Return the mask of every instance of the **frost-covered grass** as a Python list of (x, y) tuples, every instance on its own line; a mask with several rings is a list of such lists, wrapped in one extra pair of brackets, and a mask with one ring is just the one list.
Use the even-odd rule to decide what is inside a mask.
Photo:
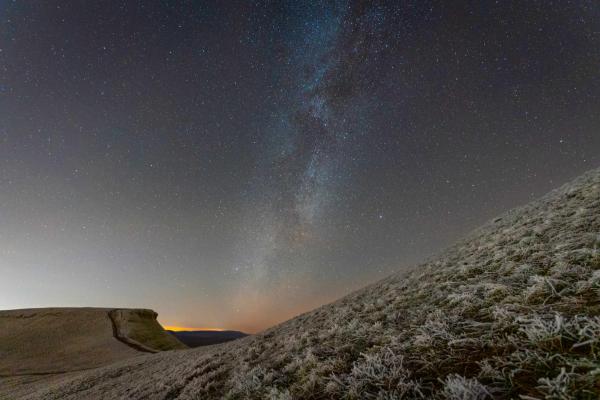
[(38, 396), (45, 399), (99, 397), (103, 398), (232, 399), (435, 399), (470, 400), (494, 398), (505, 399), (598, 399), (600, 395), (600, 170), (595, 170), (530, 205), (511, 211), (475, 232), (431, 261), (367, 287), (336, 302), (302, 315), (253, 337), (205, 349), (150, 356), (134, 365), (129, 363), (88, 374)]

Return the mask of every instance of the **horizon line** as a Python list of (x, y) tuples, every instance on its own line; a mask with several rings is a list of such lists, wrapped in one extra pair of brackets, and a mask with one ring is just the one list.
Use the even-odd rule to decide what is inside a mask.
[(166, 330), (168, 330), (177, 332), (188, 331), (226, 331), (227, 329), (218, 328), (198, 327), (187, 327), (177, 326), (165, 325), (162, 327)]

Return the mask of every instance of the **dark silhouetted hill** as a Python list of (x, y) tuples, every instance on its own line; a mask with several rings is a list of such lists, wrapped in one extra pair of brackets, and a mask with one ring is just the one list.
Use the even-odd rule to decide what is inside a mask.
[(190, 348), (223, 343), (242, 338), (249, 335), (242, 332), (236, 331), (168, 331), (176, 337), (181, 342)]

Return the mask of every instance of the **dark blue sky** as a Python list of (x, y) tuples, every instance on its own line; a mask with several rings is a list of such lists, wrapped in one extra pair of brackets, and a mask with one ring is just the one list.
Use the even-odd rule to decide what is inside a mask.
[(459, 2), (313, 2), (156, 2), (0, 1), (0, 309), (42, 306), (142, 306), (156, 309), (163, 324), (259, 330), (424, 259), (500, 212), (538, 196), (600, 162), (600, 6), (595, 1)]

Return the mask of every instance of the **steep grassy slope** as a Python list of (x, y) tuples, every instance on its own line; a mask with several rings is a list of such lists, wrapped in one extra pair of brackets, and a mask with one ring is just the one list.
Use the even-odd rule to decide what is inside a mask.
[(188, 348), (175, 337), (164, 330), (157, 320), (157, 313), (152, 310), (142, 309), (116, 309), (110, 311), (109, 315), (113, 321), (117, 338), (126, 343), (143, 351), (153, 352)]
[(600, 170), (594, 170), (540, 200), (497, 218), (427, 263), (417, 266), (411, 273), (397, 274), (337, 301), (300, 316), (255, 336), (220, 345), (179, 352), (167, 352), (126, 361), (67, 380), (32, 397), (41, 399), (120, 398), (143, 399), (331, 399), (389, 399), (412, 398), (469, 399), (501, 398), (546, 399), (598, 399), (600, 389)]

